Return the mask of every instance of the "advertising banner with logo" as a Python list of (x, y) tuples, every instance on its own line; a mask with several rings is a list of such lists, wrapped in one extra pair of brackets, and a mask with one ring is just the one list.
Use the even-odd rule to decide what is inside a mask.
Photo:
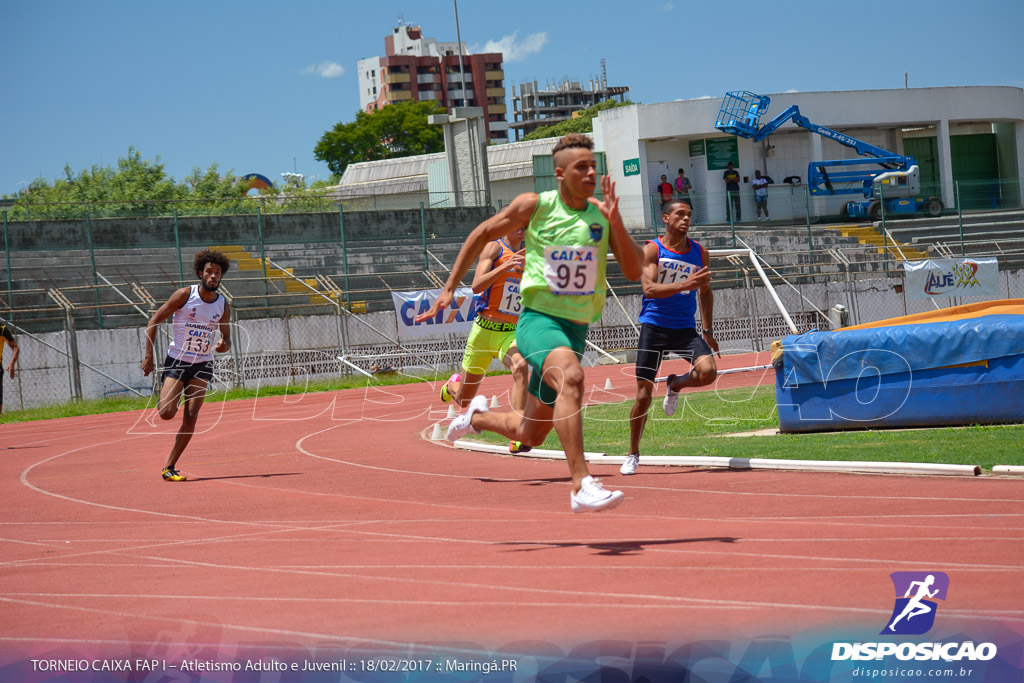
[(414, 323), (415, 317), (429, 309), (440, 295), (441, 289), (437, 289), (405, 292), (392, 291), (392, 297), (396, 312), (398, 333), (399, 340), (414, 340), (439, 337), (451, 333), (468, 333), (476, 316), (476, 305), (471, 287), (457, 288), (451, 307), (440, 312), (432, 318), (421, 323)]
[(908, 299), (927, 299), (937, 296), (979, 296), (996, 298), (1000, 296), (998, 277), (998, 266), (996, 258), (963, 258), (957, 259), (948, 258), (944, 259), (930, 259), (904, 263), (906, 278), (906, 295)]

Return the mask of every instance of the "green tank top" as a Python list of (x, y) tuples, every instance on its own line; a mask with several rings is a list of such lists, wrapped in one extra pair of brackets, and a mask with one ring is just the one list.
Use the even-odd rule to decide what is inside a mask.
[(609, 235), (609, 223), (592, 203), (582, 210), (573, 209), (563, 202), (557, 189), (540, 194), (526, 233), (524, 274), (521, 291), (523, 307), (574, 322), (589, 323), (601, 318), (606, 294), (606, 269)]

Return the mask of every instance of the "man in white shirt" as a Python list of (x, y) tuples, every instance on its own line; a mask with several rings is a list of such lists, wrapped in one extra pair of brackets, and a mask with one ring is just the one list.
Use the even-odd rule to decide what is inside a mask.
[[(754, 193), (755, 206), (757, 214), (758, 221), (769, 221), (770, 219), (767, 207), (767, 186), (773, 183), (772, 179), (766, 176), (762, 176), (760, 170), (755, 170), (755, 176), (751, 183)], [(764, 217), (760, 216), (763, 210)]]

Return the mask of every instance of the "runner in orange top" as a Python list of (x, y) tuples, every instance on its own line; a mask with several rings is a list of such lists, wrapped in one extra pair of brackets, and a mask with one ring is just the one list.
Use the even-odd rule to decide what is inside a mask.
[[(521, 308), (519, 288), (522, 276), (524, 258), (522, 249), (525, 229), (520, 229), (501, 239), (490, 242), (481, 253), (472, 285), (473, 290), (485, 303), (478, 309), (473, 328), (467, 341), (462, 366), (464, 375), (454, 374), (441, 386), (440, 397), (445, 404), (453, 399), (460, 408), (464, 408), (477, 393), (492, 359), (496, 358), (512, 371), (514, 384), (511, 394), (511, 405), (514, 410), (522, 412), (526, 404), (528, 368), (516, 345), (515, 334)], [(510, 444), (510, 453), (527, 452), (531, 448), (513, 440)]]

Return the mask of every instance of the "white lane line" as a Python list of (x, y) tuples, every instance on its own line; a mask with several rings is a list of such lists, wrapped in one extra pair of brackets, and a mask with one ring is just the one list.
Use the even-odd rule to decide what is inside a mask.
[[(324, 526), (296, 527), (292, 526), (276, 529), (268, 529), (247, 533), (210, 537), (188, 539), (157, 543), (147, 542), (143, 545), (139, 545), (65, 554), (61, 555), (61, 559), (147, 550), (176, 547), (206, 545), (225, 542), (237, 538), (245, 538), (249, 540), (259, 540), (259, 536), (266, 534), (295, 532), (300, 531), (306, 532), (313, 531), (330, 531), (338, 527), (343, 527), (345, 524), (332, 524)], [(25, 558), (0, 562), (0, 567), (11, 566), (20, 566), (42, 558)], [(131, 543), (139, 543), (137, 539)]]
[[(51, 593), (0, 593), (0, 597), (27, 598), (97, 599), (101, 600), (120, 599), (171, 600), (242, 602), (356, 604), (395, 604), (395, 600), (366, 598), (292, 597), (256, 596), (252, 595), (236, 596), (185, 594)], [(745, 601), (722, 601), (715, 599), (681, 598), (678, 600), (695, 601), (707, 605), (679, 604), (641, 604), (596, 602), (533, 602), (465, 599), (455, 600), (402, 599), (401, 604), (463, 608), (481, 606), (490, 606), (542, 608), (583, 607), (658, 609), (687, 609), (695, 607), (721, 608), (720, 603), (737, 603), (724, 605), (733, 608), (740, 609), (752, 604)], [(943, 610), (943, 614), (977, 617), (984, 616), (1002, 616), (1010, 620), (1024, 620), (1024, 610)], [(859, 610), (878, 614), (887, 613), (880, 610)], [(802, 607), (799, 603), (786, 606)]]
[[(456, 565), (446, 564), (385, 564), (261, 565), (270, 569), (289, 570), (378, 570), (382, 569), (407, 570), (464, 570), (468, 571), (495, 570), (527, 570), (546, 571), (559, 570), (612, 572), (641, 570), (662, 571), (678, 571), (741, 572), (748, 575), (759, 572), (869, 572), (876, 576), (878, 569), (874, 567), (857, 567), (787, 566), (770, 567), (728, 566), (692, 564), (688, 565), (673, 564), (667, 565), (638, 564), (605, 566), (598, 566), (587, 564), (558, 564), (510, 565), (485, 563)], [(169, 559), (162, 562), (73, 562), (44, 561), (28, 562), (18, 566), (30, 567), (39, 566), (68, 567), (115, 567), (149, 569), (154, 568), (202, 569), (189, 567), (183, 568)], [(1008, 573), (1006, 569), (995, 567), (971, 567), (959, 569), (964, 572), (993, 573)], [(1009, 573), (1019, 573), (1020, 569), (1016, 568)]]
[[(490, 592), (505, 590), (528, 593), (561, 595), (575, 597), (602, 597), (615, 600), (614, 604), (598, 603), (613, 610), (624, 605), (623, 600), (648, 600), (665, 606), (673, 604), (722, 610), (754, 609), (759, 610), (770, 609), (775, 610), (784, 609), (800, 611), (823, 611), (833, 614), (838, 613), (888, 615), (891, 611), (868, 608), (813, 604), (735, 600), (674, 596), (567, 590), (548, 588), (510, 588), (506, 586), (457, 582), (453, 583), (389, 577), (388, 581), (422, 584), (426, 583), (455, 588), (478, 588)], [(0, 596), (0, 602), (41, 606), (122, 616), (131, 616), (160, 620), (160, 617), (147, 617), (137, 614), (17, 599)], [(188, 565), (258, 572), (277, 572), (263, 567), (250, 567), (186, 561), (180, 561), (184, 565)], [(318, 637), (326, 637), (319, 634), (308, 634), (300, 632), (223, 624), (223, 628), (233, 628)], [(972, 618), (990, 621), (1024, 621), (1024, 617), (1017, 618), (1003, 615), (991, 616), (986, 613), (964, 613)], [(346, 576), (342, 574), (314, 571), (301, 573), (310, 575), (335, 577)], [(384, 604), (405, 605), (406, 599), (380, 600)], [(205, 626), (212, 625), (202, 622), (174, 619), (183, 623), (193, 623)], [(469, 602), (449, 602), (453, 606), (465, 607)], [(356, 575), (350, 578), (370, 578)], [(648, 609), (656, 605), (645, 605)]]
[[(670, 596), (608, 592), (589, 590), (575, 591), (494, 584), (402, 577), (391, 577), (355, 572), (334, 572), (319, 570), (299, 570), (214, 563), (172, 558), (142, 556), (135, 558), (164, 562), (175, 562), (181, 565), (244, 572), (337, 578), (346, 578), (386, 583), (439, 586), (451, 589), (483, 589), (491, 592), (506, 591), (514, 593), (568, 595), (594, 595), (616, 600), (629, 600), (633, 599), (674, 601), (678, 599)], [(649, 551), (676, 554), (688, 554), (754, 558), (761, 560), (768, 558), (790, 560), (861, 563), (865, 565), (906, 566), (920, 566), (920, 561), (901, 560), (822, 557), (760, 553), (730, 553), (723, 551), (681, 551), (656, 548), (645, 548)], [(954, 563), (944, 562), (945, 567), (984, 567), (1020, 571), (1020, 567), (1016, 565), (1008, 566)], [(754, 605), (771, 608), (785, 606), (781, 603), (718, 601), (727, 604)], [(502, 546), (511, 544), (501, 543), (491, 545)], [(554, 547), (564, 547), (563, 542)], [(596, 549), (600, 549), (600, 545), (594, 544)], [(540, 543), (541, 547), (550, 544)]]
[(753, 497), (763, 496), (803, 499), (844, 499), (864, 501), (888, 501), (892, 500), (910, 503), (932, 501), (945, 503), (954, 502), (987, 503), (1007, 503), (1020, 504), (1024, 503), (1024, 492), (1019, 498), (1003, 499), (987, 497), (981, 498), (973, 498), (930, 496), (885, 496), (866, 494), (838, 494), (822, 493), (816, 494), (794, 493), (758, 492), (726, 491), (702, 489), (693, 489), (630, 485), (622, 485), (617, 483), (616, 486), (625, 490), (631, 489), (680, 493)]
[(0, 538), (0, 543), (12, 543), (46, 547), (49, 548), (55, 547), (51, 543), (63, 543), (64, 539), (49, 542), (40, 540), (35, 542), (31, 541), (7, 538)]
[[(143, 620), (154, 621), (162, 624), (171, 623), (209, 628), (213, 628), (282, 636), (312, 639), (319, 641), (340, 642), (349, 642), (364, 646), (368, 644), (396, 647), (409, 647), (406, 642), (333, 634), (241, 625), (217, 621), (211, 622), (201, 620), (164, 616), (147, 615), (136, 612), (126, 612), (48, 603), (0, 597), (0, 602), (55, 609), (129, 618), (133, 620)], [(473, 650), (450, 649), (439, 646), (422, 645), (423, 649), (457, 653), (478, 654)]]
[[(828, 538), (794, 537), (747, 537), (734, 539), (731, 543), (821, 543), (908, 542), (989, 542), (1024, 542), (1024, 537), (979, 537), (965, 538), (961, 536), (943, 537), (909, 536), (911, 537), (850, 537)], [(257, 534), (241, 534), (230, 536), (191, 539), (189, 542), (171, 538), (131, 539), (136, 543), (150, 543), (154, 544), (192, 542), (197, 544), (250, 542), (263, 543), (324, 543), (329, 541), (323, 537), (313, 538), (289, 538), (249, 537)], [(66, 543), (68, 538), (52, 539), (38, 539), (34, 542), (0, 538), (0, 543), (5, 541), (52, 547), (48, 544)], [(124, 542), (125, 538), (94, 538), (86, 539), (76, 538), (70, 543), (117, 543)], [(301, 531), (313, 531), (322, 530), (343, 533), (349, 529), (324, 526), (318, 529), (314, 528), (305, 529)], [(600, 542), (612, 543), (633, 542), (635, 538), (616, 539), (605, 537)], [(393, 539), (360, 539), (358, 540), (388, 542)], [(267, 533), (283, 533), (290, 530), (276, 530)], [(349, 539), (336, 539), (337, 542), (349, 542)], [(444, 539), (458, 541), (463, 539)], [(415, 541), (415, 537), (407, 540)]]
[[(933, 497), (921, 496), (836, 495), (824, 493), (820, 494), (781, 493), (771, 492), (748, 492), (700, 489), (683, 489), (636, 485), (624, 485), (617, 482), (615, 486), (627, 490), (632, 489), (670, 492), (675, 493), (691, 493), (734, 496), (761, 496), (793, 498), (871, 500), (894, 500), (911, 502), (930, 501), (950, 502), (954, 501), (984, 503), (1024, 503), (1024, 496), (1018, 499)], [(521, 482), (521, 478), (505, 478), (482, 475), (461, 475), (377, 466), (318, 454), (306, 449), (302, 444), (306, 440), (343, 425), (333, 425), (326, 428), (306, 435), (297, 440), (295, 444), (296, 449), (309, 457), (349, 466), (398, 474), (405, 474), (421, 476), (477, 480), (484, 478), (494, 482), (509, 483)]]

